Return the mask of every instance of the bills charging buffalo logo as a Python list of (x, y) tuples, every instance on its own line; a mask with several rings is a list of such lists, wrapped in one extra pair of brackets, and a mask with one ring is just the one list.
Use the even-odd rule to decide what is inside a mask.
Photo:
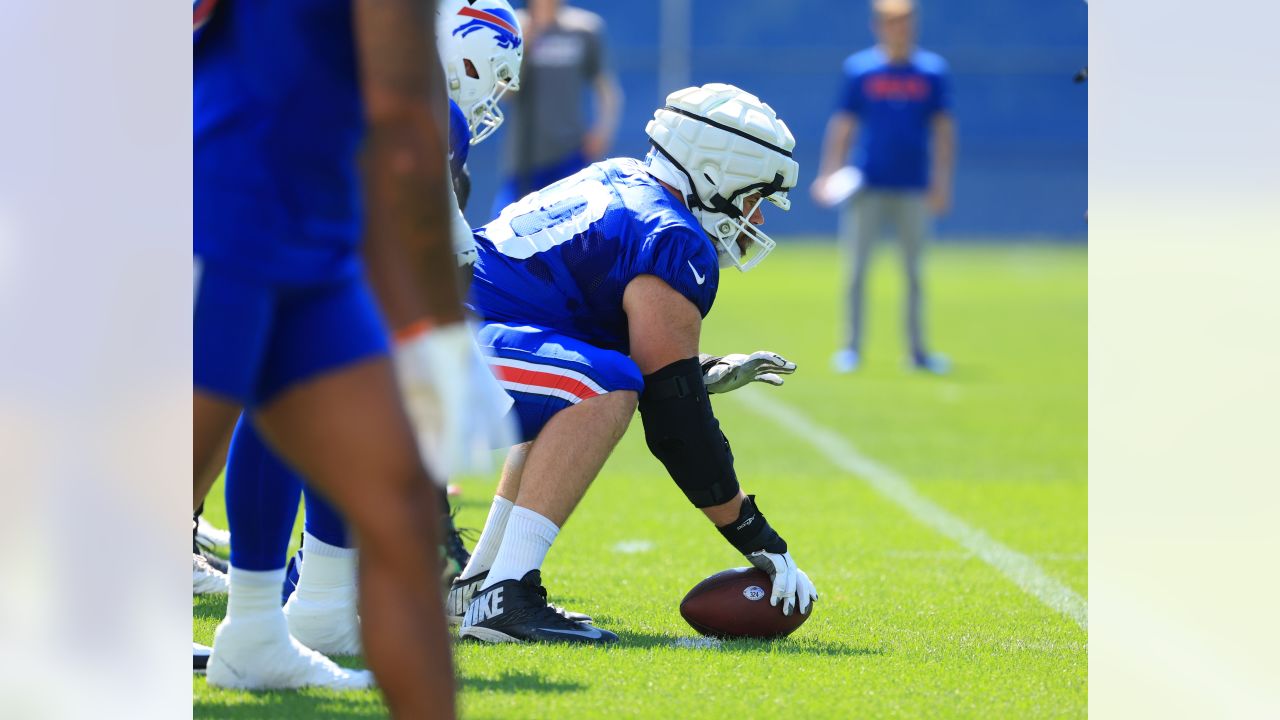
[(495, 8), (484, 10), (468, 6), (461, 8), (457, 14), (470, 19), (453, 30), (452, 34), (464, 37), (478, 30), (489, 29), (495, 33), (498, 45), (505, 49), (512, 49), (521, 46), (521, 40), (517, 24), (513, 15), (502, 9)]

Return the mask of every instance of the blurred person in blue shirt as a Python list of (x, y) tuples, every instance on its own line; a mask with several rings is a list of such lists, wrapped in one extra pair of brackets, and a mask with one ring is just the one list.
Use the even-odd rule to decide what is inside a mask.
[[(842, 203), (839, 237), (853, 260), (846, 287), (848, 310), (844, 344), (832, 360), (838, 372), (856, 371), (861, 359), (866, 272), (873, 247), (886, 223), (893, 224), (901, 247), (907, 282), (906, 324), (912, 367), (941, 375), (950, 368), (946, 357), (929, 351), (924, 339), (921, 263), (931, 217), (946, 213), (951, 203), (955, 146), (948, 67), (942, 57), (916, 46), (916, 12), (912, 0), (874, 0), (871, 21), (878, 44), (849, 56), (844, 63), (842, 88), (838, 104), (827, 126), (819, 172), (812, 186), (813, 196), (822, 204)], [(850, 199), (838, 199), (837, 183), (857, 188)], [(843, 167), (849, 157), (856, 173)]]

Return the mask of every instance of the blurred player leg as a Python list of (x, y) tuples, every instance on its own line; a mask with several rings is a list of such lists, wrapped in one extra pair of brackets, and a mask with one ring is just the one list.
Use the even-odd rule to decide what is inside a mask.
[(846, 279), (846, 331), (844, 347), (838, 352), (833, 360), (833, 365), (838, 372), (853, 372), (861, 361), (866, 277), (873, 250), (883, 223), (883, 199), (879, 193), (864, 190), (847, 203), (841, 217), (840, 229), (841, 241), (849, 264)]
[(193, 395), (193, 511), (200, 506), (217, 476), (217, 472), (208, 472), (228, 437), (235, 421), (240, 412), (240, 407), (237, 403), (195, 388)]
[(302, 547), (296, 556), (298, 575), (297, 586), (284, 607), (291, 634), (306, 646), (328, 654), (357, 654), (361, 652), (357, 586), (357, 552), (349, 538), (345, 520), (333, 505), (312, 488), (305, 488), (304, 493), (306, 515)]
[(353, 526), (360, 548), (359, 576), (363, 642), (369, 667), (375, 672), (393, 716), (430, 717), (452, 713), (453, 674), (438, 585), (436, 491), (422, 465), (413, 432), (402, 409), (392, 367), (386, 358), (365, 360), (292, 387), (255, 413), (255, 423), (275, 448), (340, 507)]
[(227, 614), (217, 631), (208, 672), (209, 683), (216, 686), (253, 689), (293, 688), (298, 687), (358, 688), (370, 686), (372, 678), (366, 673), (346, 671), (292, 638), (279, 602), (280, 587), (284, 579), (286, 554), (301, 491), (301, 480), (273, 455), (243, 415), (233, 436), (226, 474), (226, 504), (233, 540)]
[[(217, 442), (214, 449), (203, 466), (196, 472), (194, 494), (196, 515), (199, 516), (203, 510), (203, 501), (225, 466), (234, 425), (234, 421), (226, 426), (221, 437)], [(229, 548), (229, 538), (224, 544)], [(237, 415), (240, 408), (237, 404)]]
[(902, 254), (902, 259), (907, 289), (905, 311), (905, 330), (909, 346), (911, 365), (917, 369), (938, 374), (945, 374), (949, 368), (949, 361), (942, 355), (929, 352), (924, 336), (922, 264), (929, 227), (929, 212), (924, 194), (902, 193), (893, 198), (893, 217)]

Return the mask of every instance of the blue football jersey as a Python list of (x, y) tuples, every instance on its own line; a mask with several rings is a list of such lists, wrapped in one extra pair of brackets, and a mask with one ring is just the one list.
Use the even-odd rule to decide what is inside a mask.
[(628, 323), (622, 304), (624, 288), (638, 275), (649, 274), (660, 278), (691, 301), (705, 318), (713, 303), (719, 280), (718, 258), (712, 242), (688, 209), (633, 159), (610, 159), (594, 164), (507, 207), (498, 218), (476, 231), (477, 255), (469, 305), (485, 322), (526, 323), (548, 328), (606, 349), (629, 353)]
[(359, 86), (350, 0), (273, 0), (269, 2), (221, 1), (193, 50), (193, 107), (194, 253), (208, 262), (233, 265), (241, 271), (275, 282), (312, 282), (346, 276), (358, 270), (355, 250), (361, 236), (362, 210), (356, 163), (357, 147), (366, 130)]

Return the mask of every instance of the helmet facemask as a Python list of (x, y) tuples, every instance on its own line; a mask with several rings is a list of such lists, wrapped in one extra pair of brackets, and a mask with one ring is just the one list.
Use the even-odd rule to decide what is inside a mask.
[(493, 134), (504, 123), (505, 117), (499, 105), (499, 101), (508, 90), (519, 90), (518, 74), (512, 70), (509, 63), (495, 60), (492, 75), (495, 80), (490, 92), (465, 109), (471, 133), (471, 144), (476, 145)]
[(775, 241), (751, 221), (766, 200), (784, 210), (789, 210), (790, 204), (785, 191), (778, 191), (768, 196), (761, 196), (757, 190), (729, 201), (735, 207), (735, 217), (722, 213), (694, 212), (716, 240), (721, 268), (735, 267), (746, 273), (761, 262), (776, 246)]

